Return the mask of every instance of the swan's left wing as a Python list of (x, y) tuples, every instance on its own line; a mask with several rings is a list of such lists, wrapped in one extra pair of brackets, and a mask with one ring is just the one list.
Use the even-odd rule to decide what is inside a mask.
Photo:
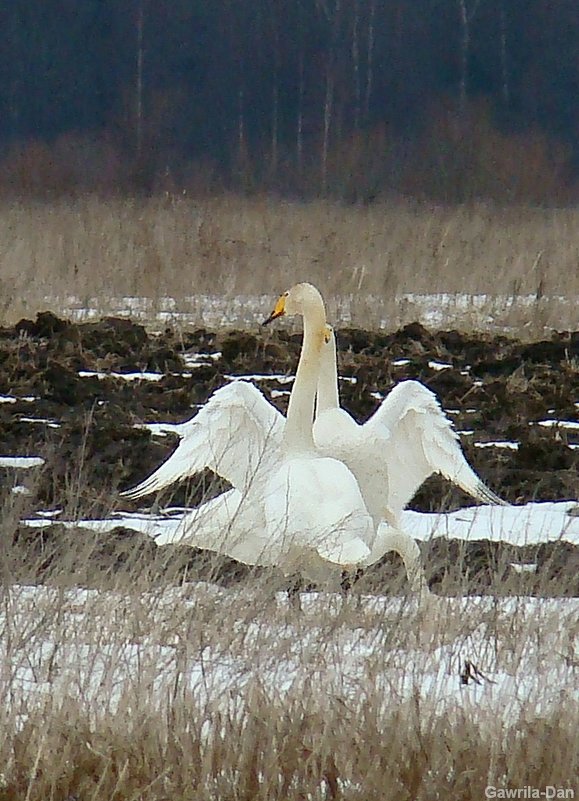
[(176, 450), (153, 474), (133, 488), (121, 493), (124, 497), (135, 499), (159, 490), (208, 468), (227, 480), (236, 488), (243, 491), (248, 487), (257, 472), (280, 457), (280, 446), (284, 423), (284, 416), (272, 406), (255, 386), (245, 381), (235, 381), (216, 391), (194, 418), (176, 427), (176, 432), (181, 438)]
[(418, 381), (404, 381), (397, 385), (388, 395), (379, 408), (363, 427), (366, 441), (370, 442), (388, 429), (390, 433), (389, 446), (382, 450), (382, 458), (386, 461), (389, 482), (388, 495), (388, 506), (396, 515), (406, 506), (422, 483), (433, 473), (440, 473), (482, 503), (506, 505), (493, 491), (489, 489), (469, 465), (461, 449), (456, 432), (441, 407), (435, 394)]

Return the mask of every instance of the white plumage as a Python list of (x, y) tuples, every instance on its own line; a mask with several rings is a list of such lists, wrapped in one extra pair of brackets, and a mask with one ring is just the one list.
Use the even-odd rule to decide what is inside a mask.
[(377, 525), (382, 518), (397, 526), (400, 515), (424, 481), (433, 474), (439, 473), (482, 503), (505, 503), (487, 487), (469, 465), (460, 447), (457, 435), (434, 394), (422, 384), (411, 379), (396, 385), (365, 424), (359, 425), (339, 404), (335, 340), (333, 332), (328, 326), (330, 333), (319, 375), (314, 439), (321, 453), (330, 453), (347, 464), (358, 480), (368, 509)]
[(213, 502), (218, 528), (192, 531), (189, 541), (202, 547), (208, 547), (250, 564), (278, 565), (288, 573), (298, 569), (317, 581), (330, 566), (351, 567), (367, 559), (375, 534), (373, 522), (366, 509), (357, 481), (344, 463), (316, 451), (312, 434), (312, 424), (320, 361), (326, 330), (324, 305), (320, 295), (310, 284), (300, 284), (281, 297), (270, 319), (286, 314), (302, 314), (304, 318), (304, 341), (285, 423), (279, 412), (250, 384), (237, 382), (218, 391), (200, 413), (181, 429), (182, 439), (175, 453), (151, 476), (125, 495), (134, 499), (208, 467), (232, 483), (234, 489), (223, 504)]
[(285, 418), (263, 395), (253, 384), (240, 380), (219, 388), (192, 419), (172, 427), (172, 431), (181, 438), (176, 450), (153, 474), (133, 488), (122, 493), (124, 497), (135, 499), (160, 490), (178, 481), (194, 475), (208, 468), (225, 479), (241, 492), (247, 491), (257, 472), (266, 471), (279, 462)]
[[(364, 425), (359, 425), (339, 404), (335, 340), (332, 328), (326, 325), (323, 301), (312, 285), (300, 284), (281, 297), (270, 319), (289, 313), (304, 313), (304, 342), (286, 420), (253, 384), (239, 380), (217, 390), (194, 418), (173, 428), (182, 438), (175, 452), (147, 479), (122, 495), (135, 499), (209, 468), (232, 484), (234, 489), (194, 510), (184, 541), (228, 555), (248, 564), (277, 564), (288, 571), (300, 569), (315, 580), (324, 574), (327, 564), (369, 566), (391, 549), (401, 554), (413, 589), (428, 593), (417, 544), (399, 525), (400, 514), (424, 480), (434, 473), (442, 474), (481, 502), (504, 503), (478, 478), (463, 455), (458, 438), (435, 395), (418, 381), (405, 381), (396, 386)], [(313, 404), (317, 390), (316, 418), (312, 431)]]

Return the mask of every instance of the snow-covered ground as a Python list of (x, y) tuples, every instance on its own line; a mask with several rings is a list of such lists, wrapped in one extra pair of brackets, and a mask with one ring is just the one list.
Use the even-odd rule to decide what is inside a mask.
[[(537, 309), (538, 302), (535, 293), (525, 296), (455, 293), (435, 293), (429, 294), (401, 293), (387, 301), (376, 296), (346, 295), (336, 298), (327, 298), (328, 316), (330, 320), (339, 320), (341, 325), (368, 323), (370, 314), (372, 327), (391, 328), (414, 319), (433, 327), (448, 327), (467, 322), (472, 327), (489, 330), (508, 330), (508, 316), (515, 309), (519, 315), (527, 309)], [(273, 298), (269, 295), (199, 295), (178, 298), (164, 297), (155, 299), (131, 296), (106, 299), (106, 303), (96, 298), (62, 297), (45, 297), (45, 306), (76, 321), (94, 319), (106, 314), (130, 315), (131, 319), (145, 322), (149, 325), (172, 323), (186, 325), (204, 325), (210, 327), (243, 327), (260, 324), (271, 305)], [(553, 296), (542, 298), (540, 302), (556, 304), (559, 308), (572, 309), (576, 307), (578, 299), (572, 297)]]
[[(579, 506), (576, 502), (539, 502), (518, 506), (473, 506), (450, 513), (425, 513), (408, 510), (403, 513), (402, 526), (416, 539), (426, 541), (436, 537), (441, 537), (464, 540), (477, 540), (486, 539), (506, 542), (519, 546), (562, 540), (579, 546), (579, 515), (569, 514)], [(42, 528), (57, 522), (69, 527), (97, 531), (108, 531), (120, 526), (139, 531), (153, 537), (158, 545), (178, 542), (186, 535), (188, 528), (195, 527), (198, 512), (174, 508), (158, 514), (118, 512), (105, 519), (62, 520), (58, 510), (51, 512), (49, 521), (44, 516), (23, 521), (26, 526)]]
[(427, 540), (439, 536), (455, 539), (468, 540), (488, 539), (496, 542), (500, 541), (518, 545), (526, 545), (563, 540), (579, 545), (579, 517), (570, 515), (570, 511), (579, 507), (576, 502), (542, 502), (526, 504), (521, 506), (488, 506), (470, 507), (446, 514), (426, 514), (408, 510), (403, 513), (404, 526), (416, 539)]
[(29, 469), (42, 466), (45, 461), (42, 457), (2, 456), (0, 456), (0, 467), (10, 468)]
[[(378, 697), (383, 711), (416, 696), (427, 708), (452, 715), (463, 713), (482, 721), (512, 723), (523, 714), (544, 715), (565, 698), (579, 698), (577, 625), (579, 600), (516, 598), (499, 600), (491, 598), (438, 599), (418, 613), (415, 602), (399, 598), (363, 597), (360, 603), (323, 593), (302, 596), (303, 613), (288, 610), (286, 596), (271, 597), (255, 589), (222, 589), (201, 583), (184, 588), (167, 589), (156, 594), (135, 596), (80, 590), (65, 591), (39, 587), (13, 587), (5, 590), (0, 616), (0, 655), (2, 696), (10, 707), (25, 714), (38, 703), (57, 703), (65, 696), (88, 710), (115, 710), (121, 698), (146, 691), (152, 708), (171, 695), (177, 681), (202, 705), (216, 709), (242, 705), (250, 688), (258, 682), (265, 692), (282, 703), (287, 693), (305, 692), (341, 698), (354, 708), (369, 696)], [(477, 679), (460, 680), (468, 661), (483, 673)]]

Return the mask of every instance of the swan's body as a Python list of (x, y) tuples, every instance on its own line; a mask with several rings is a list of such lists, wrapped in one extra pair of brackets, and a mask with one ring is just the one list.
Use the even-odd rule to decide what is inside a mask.
[(265, 485), (265, 501), (268, 527), (274, 539), (289, 543), (291, 552), (313, 550), (329, 562), (345, 566), (355, 565), (368, 558), (375, 534), (372, 520), (366, 509), (357, 481), (344, 463), (329, 456), (321, 456), (315, 447), (312, 429), (318, 376), (326, 334), (325, 308), (320, 294), (311, 284), (297, 285), (281, 297), (267, 322), (285, 314), (301, 314), (305, 323), (302, 350), (289, 403), (287, 417), (282, 439), (282, 458)]

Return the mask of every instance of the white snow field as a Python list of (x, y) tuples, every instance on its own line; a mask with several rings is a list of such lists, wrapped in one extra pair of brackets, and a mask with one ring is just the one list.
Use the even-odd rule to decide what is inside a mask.
[[(538, 502), (517, 506), (471, 506), (449, 513), (426, 513), (407, 510), (402, 514), (402, 526), (416, 539), (426, 541), (436, 537), (465, 540), (475, 540), (488, 539), (496, 542), (500, 541), (521, 546), (563, 540), (579, 545), (579, 516), (569, 513), (579, 506), (576, 502), (565, 501), (561, 502)], [(161, 514), (117, 512), (104, 519), (62, 520), (58, 512), (51, 512), (49, 521), (44, 517), (27, 519), (22, 522), (29, 527), (44, 527), (59, 522), (70, 528), (83, 528), (95, 531), (110, 531), (120, 526), (139, 531), (153, 537), (158, 545), (177, 543), (182, 539), (188, 526), (194, 526), (198, 511), (169, 507)]]
[[(0, 619), (0, 687), (5, 704), (23, 719), (39, 705), (62, 703), (62, 699), (73, 700), (88, 712), (116, 711), (120, 701), (145, 689), (152, 709), (163, 704), (178, 682), (201, 706), (223, 711), (243, 706), (246, 695), (257, 681), (267, 695), (282, 702), (289, 693), (313, 692), (322, 698), (339, 697), (354, 710), (368, 695), (378, 694), (382, 711), (415, 697), (432, 712), (453, 716), (463, 714), (489, 724), (511, 724), (524, 715), (546, 715), (564, 699), (577, 700), (579, 691), (577, 627), (579, 599), (491, 598), (437, 599), (418, 612), (415, 600), (363, 596), (360, 602), (324, 593), (303, 596), (303, 612), (288, 609), (285, 595), (273, 597), (255, 588), (221, 589), (204, 582), (147, 594), (135, 594), (20, 586), (4, 587)], [(483, 674), (465, 683), (460, 679), (468, 660)]]
[[(450, 293), (417, 294), (419, 293), (398, 293), (387, 305), (382, 298), (371, 295), (352, 294), (326, 298), (329, 320), (341, 320), (341, 325), (367, 323), (370, 312), (373, 328), (392, 328), (413, 320), (420, 320), (424, 325), (434, 327), (451, 327), (467, 323), (476, 330), (509, 331), (509, 314), (515, 308), (522, 311), (537, 309), (537, 294), (517, 295)], [(177, 299), (170, 297), (151, 298), (132, 296), (102, 299), (71, 296), (46, 296), (44, 300), (45, 307), (76, 321), (95, 319), (106, 314), (130, 315), (131, 319), (147, 323), (151, 328), (169, 323), (185, 325), (203, 325), (211, 328), (224, 327), (245, 327), (259, 324), (263, 318), (263, 310), (270, 307), (272, 299), (270, 295), (238, 294), (199, 294)], [(542, 300), (570, 310), (577, 306), (577, 297), (551, 296)]]

